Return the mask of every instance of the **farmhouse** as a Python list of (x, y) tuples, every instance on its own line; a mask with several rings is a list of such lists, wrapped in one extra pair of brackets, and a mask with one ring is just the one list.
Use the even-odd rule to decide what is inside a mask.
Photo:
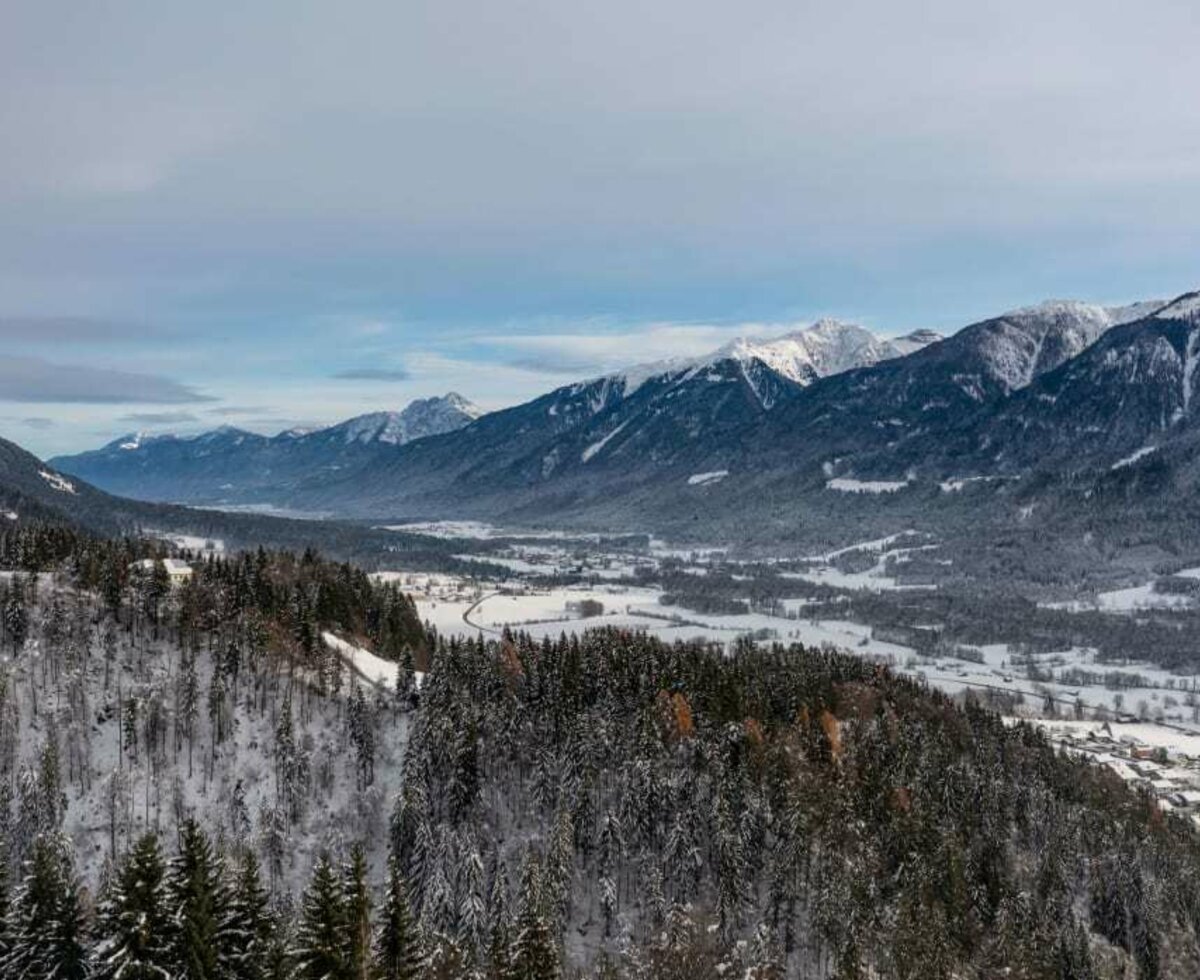
[[(166, 558), (161, 561), (172, 585), (181, 585), (192, 577), (194, 571), (187, 562), (172, 558)], [(144, 559), (133, 564), (130, 569), (137, 569), (147, 573), (153, 573), (156, 563), (155, 559)]]

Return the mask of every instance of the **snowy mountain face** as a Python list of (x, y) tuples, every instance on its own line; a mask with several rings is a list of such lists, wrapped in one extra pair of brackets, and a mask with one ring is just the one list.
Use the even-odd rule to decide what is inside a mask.
[[(964, 475), (950, 466), (973, 463), (966, 475), (1014, 472), (1030, 455), (1017, 450), (1024, 440), (1033, 448), (1040, 421), (1098, 456), (1073, 460), (1108, 467), (1142, 448), (1148, 426), (1169, 424), (1199, 381), (1200, 346), (1183, 338), (1179, 318), (1200, 304), (1183, 299), (1117, 308), (1056, 300), (973, 324), (944, 340), (925, 332), (885, 341), (856, 326), (827, 321), (771, 340), (742, 339), (700, 358), (650, 364), (558, 390), (531, 403), (494, 413), (471, 428), (407, 447), (347, 480), (304, 487), (294, 506), (351, 508), (360, 516), (468, 512), (473, 516), (578, 513), (678, 520), (704, 493), (712, 522), (741, 519), (769, 503), (776, 521), (805, 511), (785, 502), (839, 479), (921, 486), (921, 473), (937, 472), (939, 479)], [(691, 474), (728, 472), (720, 482), (688, 484)], [(1075, 396), (1053, 392), (1070, 377)], [(1097, 430), (1115, 433), (1103, 446), (1095, 440)], [(1052, 407), (1062, 397), (1061, 415)]]
[(446, 396), (415, 400), (399, 413), (391, 411), (366, 414), (320, 431), (326, 439), (330, 437), (348, 443), (401, 445), (410, 441), (455, 430), (471, 422), (482, 414), (481, 410), (460, 395), (452, 392)]
[[(1193, 409), (1200, 404), (1200, 298), (1191, 293), (1170, 303), (1152, 302), (1117, 307), (1056, 300), (977, 322), (944, 339), (929, 331), (884, 339), (857, 325), (826, 320), (772, 339), (742, 338), (701, 357), (646, 364), (557, 389), (529, 402), (417, 439), (413, 433), (461, 409), (445, 399), (415, 404), (403, 413), (379, 413), (286, 441), (309, 452), (285, 452), (279, 436), (249, 464), (246, 451), (188, 460), (180, 475), (157, 463), (119, 468), (124, 484), (107, 481), (75, 460), (58, 461), (59, 470), (132, 495), (156, 486), (159, 499), (251, 501), (371, 519), (421, 516), (550, 518), (554, 515), (583, 515), (610, 522), (680, 520), (703, 500), (708, 521), (754, 520), (755, 508), (770, 508), (770, 520), (787, 522), (810, 512), (805, 494), (824, 493), (829, 482), (921, 488), (925, 482), (994, 475), (1018, 479), (1035, 467), (1132, 475), (1175, 459), (1164, 446), (1190, 432)], [(138, 450), (112, 450), (123, 461), (178, 454), (187, 440), (165, 440)], [(692, 474), (728, 473), (720, 480), (688, 482)], [(187, 479), (200, 489), (191, 497), (179, 492)], [(907, 489), (886, 497), (906, 501)]]
[(1144, 318), (1163, 305), (1159, 300), (1125, 306), (1109, 307), (1072, 301), (1053, 300), (1039, 305), (1012, 311), (993, 321), (994, 327), (982, 340), (980, 349), (994, 376), (1010, 391), (1025, 387), (1037, 376), (1076, 356), (1113, 327)]
[(631, 394), (651, 378), (673, 377), (682, 381), (701, 377), (715, 366), (727, 361), (746, 367), (756, 363), (764, 365), (780, 376), (800, 385), (807, 385), (818, 379), (908, 354), (943, 338), (932, 331), (918, 331), (897, 339), (881, 338), (860, 325), (829, 319), (822, 319), (808, 326), (772, 339), (739, 338), (706, 355), (696, 358), (683, 358), (636, 366), (613, 376), (624, 382), (626, 394)]
[(806, 328), (775, 339), (761, 342), (739, 339), (719, 350), (708, 359), (708, 363), (728, 358), (743, 362), (757, 359), (781, 375), (801, 384), (907, 354), (941, 337), (926, 331), (893, 341), (879, 337), (859, 325), (824, 319)]
[(310, 431), (291, 429), (270, 437), (227, 426), (194, 436), (133, 434), (121, 437), (97, 451), (57, 459), (59, 468), (111, 491), (140, 499), (198, 503), (269, 503), (283, 495), (298, 482), (323, 475), (350, 473), (377, 454), (389, 452), (411, 441), (449, 432), (471, 423), (481, 415), (480, 409), (453, 391), (446, 396), (415, 400), (400, 412), (369, 413), (329, 427)]
[(994, 411), (980, 416), (964, 429), (969, 435), (959, 446), (959, 451), (973, 455), (983, 464), (1012, 469), (1031, 466), (1076, 469), (1121, 463), (1124, 469), (1145, 458), (1159, 445), (1195, 434), (1200, 380), (1194, 372), (1200, 360), (1200, 299), (1190, 293), (1169, 304), (1157, 304), (1148, 316), (1107, 328), (1099, 340), (1053, 370), (1043, 374)]

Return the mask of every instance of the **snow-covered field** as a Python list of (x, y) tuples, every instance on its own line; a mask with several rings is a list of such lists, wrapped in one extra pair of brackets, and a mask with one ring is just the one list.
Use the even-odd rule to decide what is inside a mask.
[[(940, 650), (937, 656), (920, 656), (906, 635), (877, 635), (870, 626), (846, 619), (844, 600), (818, 600), (803, 594), (780, 600), (772, 611), (731, 614), (702, 613), (663, 603), (658, 585), (631, 584), (640, 565), (653, 569), (669, 559), (678, 570), (702, 577), (721, 570), (738, 578), (737, 563), (720, 547), (677, 547), (653, 538), (644, 552), (616, 552), (577, 536), (547, 530), (513, 541), (512, 532), (474, 522), (441, 522), (421, 526), (444, 537), (480, 540), (508, 539), (499, 553), (462, 554), (457, 557), (503, 566), (511, 574), (502, 580), (380, 572), (379, 578), (398, 580), (415, 598), (420, 616), (444, 635), (494, 635), (508, 628), (541, 637), (605, 626), (643, 631), (666, 642), (699, 640), (728, 646), (741, 637), (814, 646), (827, 645), (887, 663), (897, 670), (953, 694), (1000, 692), (1023, 699), (1029, 711), (1042, 711), (1049, 701), (1060, 714), (1104, 712), (1113, 717), (1138, 718), (1153, 728), (1156, 721), (1200, 732), (1200, 712), (1190, 703), (1200, 698), (1200, 677), (1180, 677), (1149, 664), (1097, 664), (1093, 649), (1074, 648), (1023, 658), (998, 636), (995, 642), (975, 647)], [(782, 578), (852, 590), (884, 591), (936, 587), (910, 584), (897, 578), (896, 568), (922, 553), (936, 552), (939, 544), (927, 534), (906, 530), (813, 554), (798, 569), (779, 572)], [(1097, 608), (1113, 612), (1191, 604), (1189, 597), (1155, 593), (1151, 584), (1107, 592), (1063, 608)], [(583, 618), (580, 605), (586, 601), (601, 603), (603, 614)], [(550, 587), (549, 576), (576, 576), (581, 584)], [(1200, 578), (1200, 567), (1176, 573), (1182, 577)], [(844, 571), (848, 558), (860, 558), (856, 571)]]
[[(354, 673), (371, 684), (394, 691), (397, 677), (397, 663), (377, 657), (367, 650), (351, 643), (326, 630), (321, 635), (326, 644), (338, 653), (341, 658)], [(413, 670), (414, 685), (419, 688), (424, 679), (424, 672)]]
[(843, 492), (876, 494), (897, 492), (908, 485), (908, 481), (864, 481), (851, 478), (834, 478), (826, 482), (827, 489)]
[(226, 552), (224, 540), (192, 535), (162, 532), (148, 529), (144, 532), (150, 536), (171, 542), (178, 548), (186, 549), (205, 554), (210, 553), (214, 554)]
[[(1048, 608), (1056, 608), (1074, 612), (1092, 610), (1104, 612), (1129, 613), (1145, 609), (1168, 609), (1191, 608), (1196, 604), (1191, 596), (1156, 592), (1152, 582), (1141, 585), (1098, 593), (1093, 597), (1043, 604)], [(1200, 577), (1198, 569), (1190, 569), (1178, 574), (1184, 577)]]

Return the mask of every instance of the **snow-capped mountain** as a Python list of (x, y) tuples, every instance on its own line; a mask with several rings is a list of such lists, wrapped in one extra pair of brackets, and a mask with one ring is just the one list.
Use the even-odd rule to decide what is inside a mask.
[[(711, 520), (731, 520), (770, 508), (776, 521), (804, 513), (805, 494), (824, 491), (828, 481), (864, 479), (905, 487), (911, 473), (934, 472), (954, 465), (948, 447), (963, 447), (966, 428), (997, 416), (1071, 365), (1098, 351), (1117, 348), (1126, 331), (1146, 329), (1162, 301), (1117, 308), (1056, 300), (975, 323), (942, 341), (925, 334), (884, 342), (853, 325), (824, 323), (771, 340), (741, 340), (701, 358), (648, 365), (560, 389), (526, 404), (495, 413), (463, 431), (404, 447), (346, 480), (311, 481), (299, 489), (296, 505), (347, 508), (361, 516), (437, 513), (544, 516), (555, 511), (608, 521), (619, 513), (676, 521), (699, 501), (725, 501)], [(1092, 395), (1100, 404), (1121, 405), (1121, 391), (1103, 385)], [(691, 482), (692, 475), (728, 472), (719, 483)], [(1013, 430), (1004, 439), (1016, 443), (1022, 436)], [(1181, 383), (1161, 375), (1167, 389)]]
[(454, 430), (479, 417), (483, 413), (479, 408), (456, 392), (451, 392), (444, 396), (415, 400), (399, 412), (388, 411), (365, 414), (340, 423), (322, 431), (326, 437), (347, 443), (400, 445), (421, 438)]
[(909, 354), (943, 338), (934, 331), (920, 330), (899, 338), (884, 338), (857, 324), (826, 318), (773, 338), (738, 338), (703, 356), (692, 358), (679, 358), (637, 365), (612, 375), (613, 379), (623, 383), (625, 394), (631, 394), (648, 380), (670, 376), (680, 381), (695, 379), (726, 362), (740, 365), (748, 375), (758, 365), (765, 366), (782, 378), (800, 385), (810, 384), (817, 379)]
[(942, 338), (932, 331), (922, 331), (893, 340), (879, 337), (860, 325), (831, 319), (822, 319), (808, 327), (771, 340), (760, 341), (740, 338), (720, 349), (706, 360), (710, 364), (729, 358), (741, 362), (758, 360), (783, 376), (802, 384), (808, 384), (817, 379), (908, 354)]
[(453, 391), (445, 396), (416, 400), (398, 412), (369, 413), (317, 430), (291, 429), (270, 437), (227, 426), (195, 435), (137, 433), (121, 437), (98, 450), (56, 459), (54, 465), (110, 491), (139, 499), (199, 503), (269, 503), (287, 495), (296, 484), (308, 478), (350, 473), (380, 453), (386, 453), (406, 443), (459, 429), (480, 417), (480, 409)]
[[(927, 332), (886, 340), (856, 325), (826, 320), (776, 338), (736, 340), (702, 357), (647, 364), (566, 386), (439, 435), (399, 444), (399, 420), (383, 413), (286, 440), (312, 449), (306, 457), (282, 451), (283, 437), (274, 437), (251, 469), (243, 449), (228, 455), (239, 465), (216, 467), (219, 452), (189, 452), (187, 473), (196, 495), (183, 496), (179, 475), (126, 467), (124, 486), (93, 476), (102, 487), (134, 494), (149, 486), (164, 499), (265, 501), (302, 510), (373, 519), (439, 515), (547, 519), (573, 517), (613, 526), (629, 521), (674, 523), (703, 512), (710, 523), (813, 521), (813, 506), (841, 486), (936, 487), (961, 477), (1022, 478), (1040, 465), (1072, 474), (1137, 474), (1179, 455), (1189, 439), (1200, 442), (1191, 420), (1200, 401), (1199, 299), (1193, 293), (1170, 303), (1155, 301), (1117, 307), (1054, 300), (975, 323), (944, 339)], [(181, 441), (129, 439), (145, 449), (110, 448), (109, 456), (139, 459), (175, 450)], [(67, 473), (95, 474), (66, 459), (58, 467)], [(226, 432), (215, 444), (249, 440), (249, 434)], [(1200, 472), (1200, 448), (1189, 466)], [(693, 479), (718, 472), (721, 480)]]
[(1200, 378), (1195, 375), (1200, 359), (1200, 293), (1191, 293), (1152, 309), (1146, 317), (1114, 327), (1080, 354), (1044, 374), (993, 411), (976, 415), (960, 428), (962, 438), (948, 444), (960, 458), (971, 459), (979, 468), (1014, 473), (1028, 469), (1123, 469), (1149, 457), (1163, 447), (1194, 440), (1200, 433)]

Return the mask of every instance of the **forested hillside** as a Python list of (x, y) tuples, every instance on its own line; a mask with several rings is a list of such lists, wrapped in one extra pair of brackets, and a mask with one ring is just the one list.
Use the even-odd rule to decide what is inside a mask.
[[(1102, 770), (1058, 754), (1029, 726), (1010, 726), (978, 704), (961, 705), (850, 655), (745, 643), (729, 655), (701, 644), (671, 645), (615, 629), (537, 643), (521, 635), (449, 644), (419, 626), (410, 600), (346, 565), (265, 550), (195, 563), (192, 579), (172, 586), (164, 565), (136, 566), (154, 547), (34, 525), (0, 535), (3, 664), (0, 671), (1, 976), (40, 978), (302, 978), (306, 980), (490, 977), (507, 980), (579, 976), (701, 980), (718, 977), (1185, 978), (1200, 972), (1200, 845), (1193, 830)], [(395, 683), (370, 689), (320, 639), (328, 629), (397, 662)]]

